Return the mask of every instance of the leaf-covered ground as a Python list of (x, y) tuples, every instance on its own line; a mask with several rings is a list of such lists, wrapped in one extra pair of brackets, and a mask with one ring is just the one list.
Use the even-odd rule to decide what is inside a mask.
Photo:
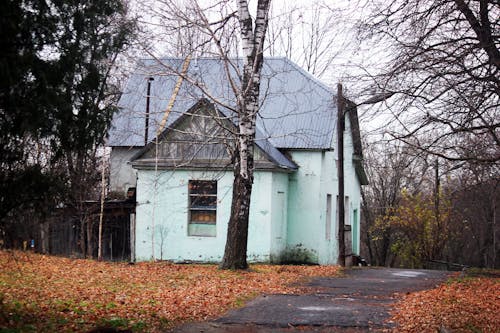
[[(298, 293), (305, 292), (296, 283), (313, 276), (333, 276), (339, 272), (338, 267), (326, 266), (288, 266), (254, 265), (246, 272), (221, 271), (214, 265), (181, 265), (164, 262), (134, 264), (98, 262), (91, 260), (71, 259), (20, 252), (0, 251), (0, 332), (84, 332), (96, 327), (110, 327), (127, 328), (139, 332), (151, 332), (162, 331), (183, 322), (205, 320), (219, 316), (230, 308), (243, 305), (246, 300), (262, 293)], [(456, 279), (435, 289), (412, 293), (406, 296), (396, 304), (392, 320), (399, 323), (396, 332), (436, 332), (442, 327), (454, 332), (500, 332), (500, 279), (496, 277), (476, 277), (474, 278)]]
[(337, 266), (289, 266), (253, 265), (249, 272), (221, 271), (214, 265), (182, 265), (163, 262), (148, 262), (135, 264), (98, 262), (92, 260), (72, 259), (28, 253), (0, 251), (0, 331), (40, 332), (85, 331), (97, 327), (110, 327), (127, 328), (140, 332), (147, 331), (151, 332), (160, 331), (186, 321), (209, 319), (222, 314), (230, 308), (240, 306), (248, 299), (262, 293), (282, 293), (301, 292), (295, 283), (312, 276), (333, 276), (339, 271)]
[(500, 331), (500, 278), (492, 278), (477, 277), (451, 280), (435, 289), (417, 292), (406, 295), (401, 301), (396, 304), (392, 320), (399, 323), (396, 332), (438, 332), (443, 328), (450, 332), (490, 332), (495, 333)]

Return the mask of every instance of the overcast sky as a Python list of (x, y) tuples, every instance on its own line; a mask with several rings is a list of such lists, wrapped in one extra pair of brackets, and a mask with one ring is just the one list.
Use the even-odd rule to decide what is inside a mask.
[[(376, 92), (369, 89), (357, 76), (376, 70), (377, 59), (382, 59), (383, 49), (374, 45), (359, 42), (356, 37), (356, 24), (368, 11), (365, 5), (365, 1), (353, 1), (341, 0), (337, 1), (315, 0), (310, 1), (278, 0), (272, 0), (272, 10), (268, 31), (269, 39), (267, 45), (266, 56), (286, 56), (334, 89), (339, 82), (344, 84), (346, 95), (357, 102), (361, 102)], [(165, 6), (161, 0), (132, 0), (131, 5), (132, 12), (139, 17), (140, 27), (144, 34), (141, 40), (149, 42), (149, 54), (138, 48), (135, 55), (145, 56), (152, 55), (156, 57), (172, 56), (168, 46), (164, 43), (165, 33), (163, 29), (164, 21), (156, 15), (164, 10)], [(366, 116), (362, 116), (362, 125), (368, 132), (380, 127), (380, 120)], [(206, 11), (206, 15), (212, 20), (216, 21), (221, 17), (221, 13)], [(207, 8), (215, 1), (199, 0), (200, 7)], [(236, 1), (230, 1), (230, 10), (236, 10)], [(380, 105), (378, 113), (383, 115), (384, 111)], [(362, 115), (368, 107), (363, 107), (360, 111)], [(255, 7), (256, 1), (252, 1), (250, 5)], [(177, 0), (177, 4), (184, 1)]]

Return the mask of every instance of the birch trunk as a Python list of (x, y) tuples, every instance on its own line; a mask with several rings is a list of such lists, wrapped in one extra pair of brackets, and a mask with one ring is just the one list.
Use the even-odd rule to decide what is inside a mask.
[(239, 124), (238, 145), (234, 158), (234, 176), (231, 214), (228, 226), (227, 238), (224, 256), (220, 268), (225, 269), (244, 269), (248, 268), (247, 259), (247, 249), (250, 200), (253, 182), (254, 160), (255, 126), (257, 113), (259, 109), (259, 95), (261, 72), (263, 61), (263, 48), (268, 22), (268, 16), (270, 0), (259, 0), (257, 6), (257, 15), (254, 23), (251, 17), (246, 0), (238, 0), (238, 6), (239, 22), (241, 30), (243, 57), (243, 75), (241, 89), (237, 95)]

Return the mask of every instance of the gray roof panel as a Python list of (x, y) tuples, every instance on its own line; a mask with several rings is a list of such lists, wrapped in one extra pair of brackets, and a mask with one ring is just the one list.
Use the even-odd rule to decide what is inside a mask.
[[(257, 120), (258, 131), (257, 140), (269, 145), (265, 152), (275, 150), (276, 163), (286, 162), (280, 155), (288, 161), (276, 148), (302, 149), (330, 149), (335, 134), (336, 108), (334, 101), (334, 92), (286, 58), (266, 58), (263, 66), (260, 98), (261, 106)], [(154, 77), (151, 87), (149, 141), (153, 139), (171, 96), (184, 60), (176, 58), (167, 58), (159, 60), (149, 59), (140, 61), (135, 71), (130, 77), (118, 105), (120, 110), (114, 117), (109, 134), (108, 145), (113, 146), (143, 146), (145, 121), (147, 78)], [(223, 110), (229, 115), (235, 104), (235, 98), (224, 70), (224, 62), (216, 58), (200, 58), (192, 60), (166, 125), (169, 126), (202, 97), (214, 101), (219, 110)], [(231, 77), (238, 85), (239, 60), (232, 60), (235, 67), (231, 71)]]

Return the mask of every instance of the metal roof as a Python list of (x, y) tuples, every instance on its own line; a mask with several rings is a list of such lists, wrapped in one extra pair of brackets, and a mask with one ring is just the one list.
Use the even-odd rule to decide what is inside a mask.
[[(283, 148), (296, 149), (331, 149), (335, 132), (336, 114), (337, 110), (334, 100), (335, 92), (286, 58), (265, 58), (262, 73), (260, 101), (261, 105), (257, 121), (257, 142), (261, 141), (261, 145), (266, 147), (266, 152), (275, 151), (271, 156), (278, 163), (288, 164), (280, 155), (287, 160), (277, 149)], [(149, 141), (153, 140), (158, 125), (162, 118), (181, 70), (184, 59), (175, 58), (145, 59), (139, 62), (136, 69), (129, 79), (118, 104), (120, 110), (114, 117), (109, 133), (108, 145), (113, 146), (143, 146), (144, 142), (147, 78), (153, 77), (150, 96)], [(213, 102), (218, 109), (229, 115), (235, 104), (235, 99), (224, 66), (224, 61), (216, 58), (197, 58), (192, 60), (167, 123), (168, 127), (201, 98), (206, 98)], [(241, 68), (241, 60), (231, 59), (231, 78), (238, 84), (239, 80), (238, 75)]]

